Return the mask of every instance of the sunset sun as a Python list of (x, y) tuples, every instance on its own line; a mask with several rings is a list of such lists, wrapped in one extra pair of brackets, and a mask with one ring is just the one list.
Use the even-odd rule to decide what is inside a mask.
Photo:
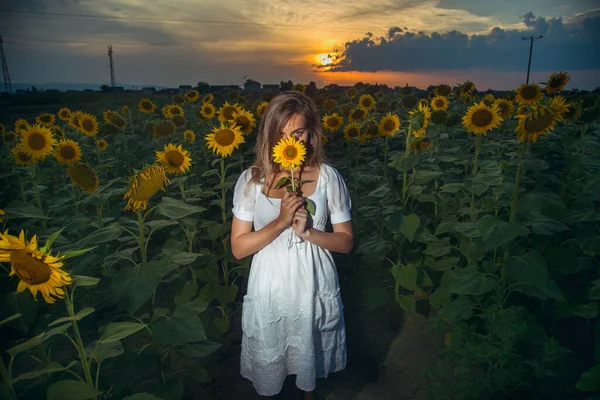
[(320, 64), (324, 66), (330, 65), (333, 63), (333, 59), (330, 55), (326, 53), (322, 53), (317, 56), (317, 58)]

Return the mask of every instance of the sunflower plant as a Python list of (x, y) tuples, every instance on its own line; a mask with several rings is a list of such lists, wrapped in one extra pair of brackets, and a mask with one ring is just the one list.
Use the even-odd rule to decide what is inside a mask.
[[(305, 160), (306, 152), (306, 148), (303, 142), (293, 137), (283, 138), (274, 146), (272, 155), (275, 163), (279, 164), (283, 168), (290, 169), (291, 177), (282, 177), (275, 186), (275, 189), (285, 187), (288, 192), (300, 195), (301, 186), (307, 180), (301, 180), (295, 181), (294, 176), (294, 170), (297, 166), (301, 166)], [(310, 214), (314, 216), (315, 210), (315, 203), (311, 200), (305, 197), (305, 207)]]

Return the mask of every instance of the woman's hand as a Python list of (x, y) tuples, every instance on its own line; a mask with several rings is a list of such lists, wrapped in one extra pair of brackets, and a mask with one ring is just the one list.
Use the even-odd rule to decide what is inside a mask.
[(280, 213), (277, 219), (281, 227), (285, 229), (291, 225), (292, 225), (294, 217), (296, 213), (304, 204), (304, 199), (300, 196), (294, 193), (285, 192), (280, 205)]
[(303, 207), (298, 209), (294, 215), (292, 225), (296, 234), (300, 237), (303, 236), (307, 229), (308, 211)]

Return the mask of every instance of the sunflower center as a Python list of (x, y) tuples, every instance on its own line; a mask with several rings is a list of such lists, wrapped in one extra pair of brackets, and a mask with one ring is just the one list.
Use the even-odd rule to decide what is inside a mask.
[(223, 110), (223, 115), (225, 119), (229, 120), (233, 119), (233, 112), (238, 111), (233, 107), (228, 107)]
[(361, 119), (363, 117), (364, 113), (362, 109), (359, 109), (354, 111), (353, 116), (356, 119)]
[(82, 129), (84, 129), (86, 131), (93, 131), (94, 127), (93, 122), (91, 119), (84, 119), (86, 120), (82, 121)]
[(52, 116), (48, 115), (44, 115), (40, 117), (40, 120), (44, 122), (44, 123), (48, 123), (52, 120)]
[(34, 150), (42, 150), (46, 145), (46, 140), (44, 136), (44, 135), (38, 133), (34, 133), (29, 136), (28, 143), (30, 148)]
[(178, 151), (170, 151), (166, 153), (165, 157), (170, 166), (179, 167), (184, 164), (184, 158), (182, 153)]
[(393, 120), (389, 120), (385, 122), (384, 127), (385, 131), (390, 131), (394, 130), (396, 125), (394, 121)]
[(549, 83), (549, 86), (553, 88), (557, 88), (561, 86), (563, 81), (564, 80), (560, 77), (555, 77), (551, 79)]
[(332, 128), (337, 126), (337, 120), (334, 118), (328, 118), (327, 121), (327, 126)]
[(141, 103), (142, 108), (147, 109), (145, 110), (149, 110), (153, 107), (152, 106), (149, 102), (145, 101)]
[(211, 107), (204, 107), (203, 110), (203, 112), (205, 115), (209, 115), (210, 114), (212, 110)]
[(294, 146), (286, 146), (283, 152), (284, 156), (289, 160), (294, 160), (296, 157), (298, 153), (298, 149)]
[(539, 117), (526, 122), (525, 127), (526, 131), (530, 133), (542, 132), (546, 129), (553, 123), (555, 116), (553, 112), (547, 109), (544, 115), (539, 115)]
[(235, 123), (238, 125), (243, 129), (241, 130), (245, 130), (249, 127), (250, 123), (250, 122), (246, 116), (240, 116), (236, 118)]
[(436, 100), (436, 107), (440, 108), (444, 106), (444, 102), (441, 100)]
[(74, 158), (76, 153), (74, 148), (71, 146), (65, 146), (60, 149), (60, 154), (62, 158), (69, 160)]
[(364, 99), (362, 102), (362, 106), (367, 108), (371, 106), (372, 104), (370, 100), (371, 99)]
[(221, 146), (228, 146), (232, 144), (235, 140), (235, 134), (232, 130), (228, 129), (223, 129), (218, 132), (215, 136), (215, 141)]
[(529, 100), (533, 99), (537, 96), (538, 92), (537, 88), (534, 86), (526, 86), (521, 90), (521, 95), (524, 99)]
[(15, 250), (10, 253), (11, 266), (16, 272), (20, 279), (31, 285), (43, 284), (49, 280), (51, 276), (51, 270), (49, 266), (40, 260), (36, 259), (25, 250)]
[(487, 110), (477, 110), (472, 116), (472, 123), (477, 126), (480, 127), (486, 127), (493, 121), (493, 117), (491, 113)]
[(21, 151), (18, 152), (18, 157), (20, 161), (25, 162), (27, 162), (31, 160), (31, 156), (25, 152)]
[(349, 136), (354, 138), (359, 136), (359, 130), (355, 128), (351, 128), (349, 131)]

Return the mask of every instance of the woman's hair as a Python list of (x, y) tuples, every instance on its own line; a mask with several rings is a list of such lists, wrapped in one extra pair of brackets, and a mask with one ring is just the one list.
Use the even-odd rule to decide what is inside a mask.
[(309, 136), (306, 155), (304, 165), (313, 167), (318, 166), (326, 162), (323, 151), (322, 129), (318, 110), (314, 101), (302, 93), (295, 91), (286, 91), (278, 94), (271, 100), (265, 110), (260, 122), (255, 148), (256, 162), (250, 167), (252, 176), (250, 182), (258, 184), (273, 172), (277, 173), (281, 170), (280, 165), (275, 163), (272, 159), (272, 150), (281, 138), (281, 132), (294, 115), (303, 116)]

